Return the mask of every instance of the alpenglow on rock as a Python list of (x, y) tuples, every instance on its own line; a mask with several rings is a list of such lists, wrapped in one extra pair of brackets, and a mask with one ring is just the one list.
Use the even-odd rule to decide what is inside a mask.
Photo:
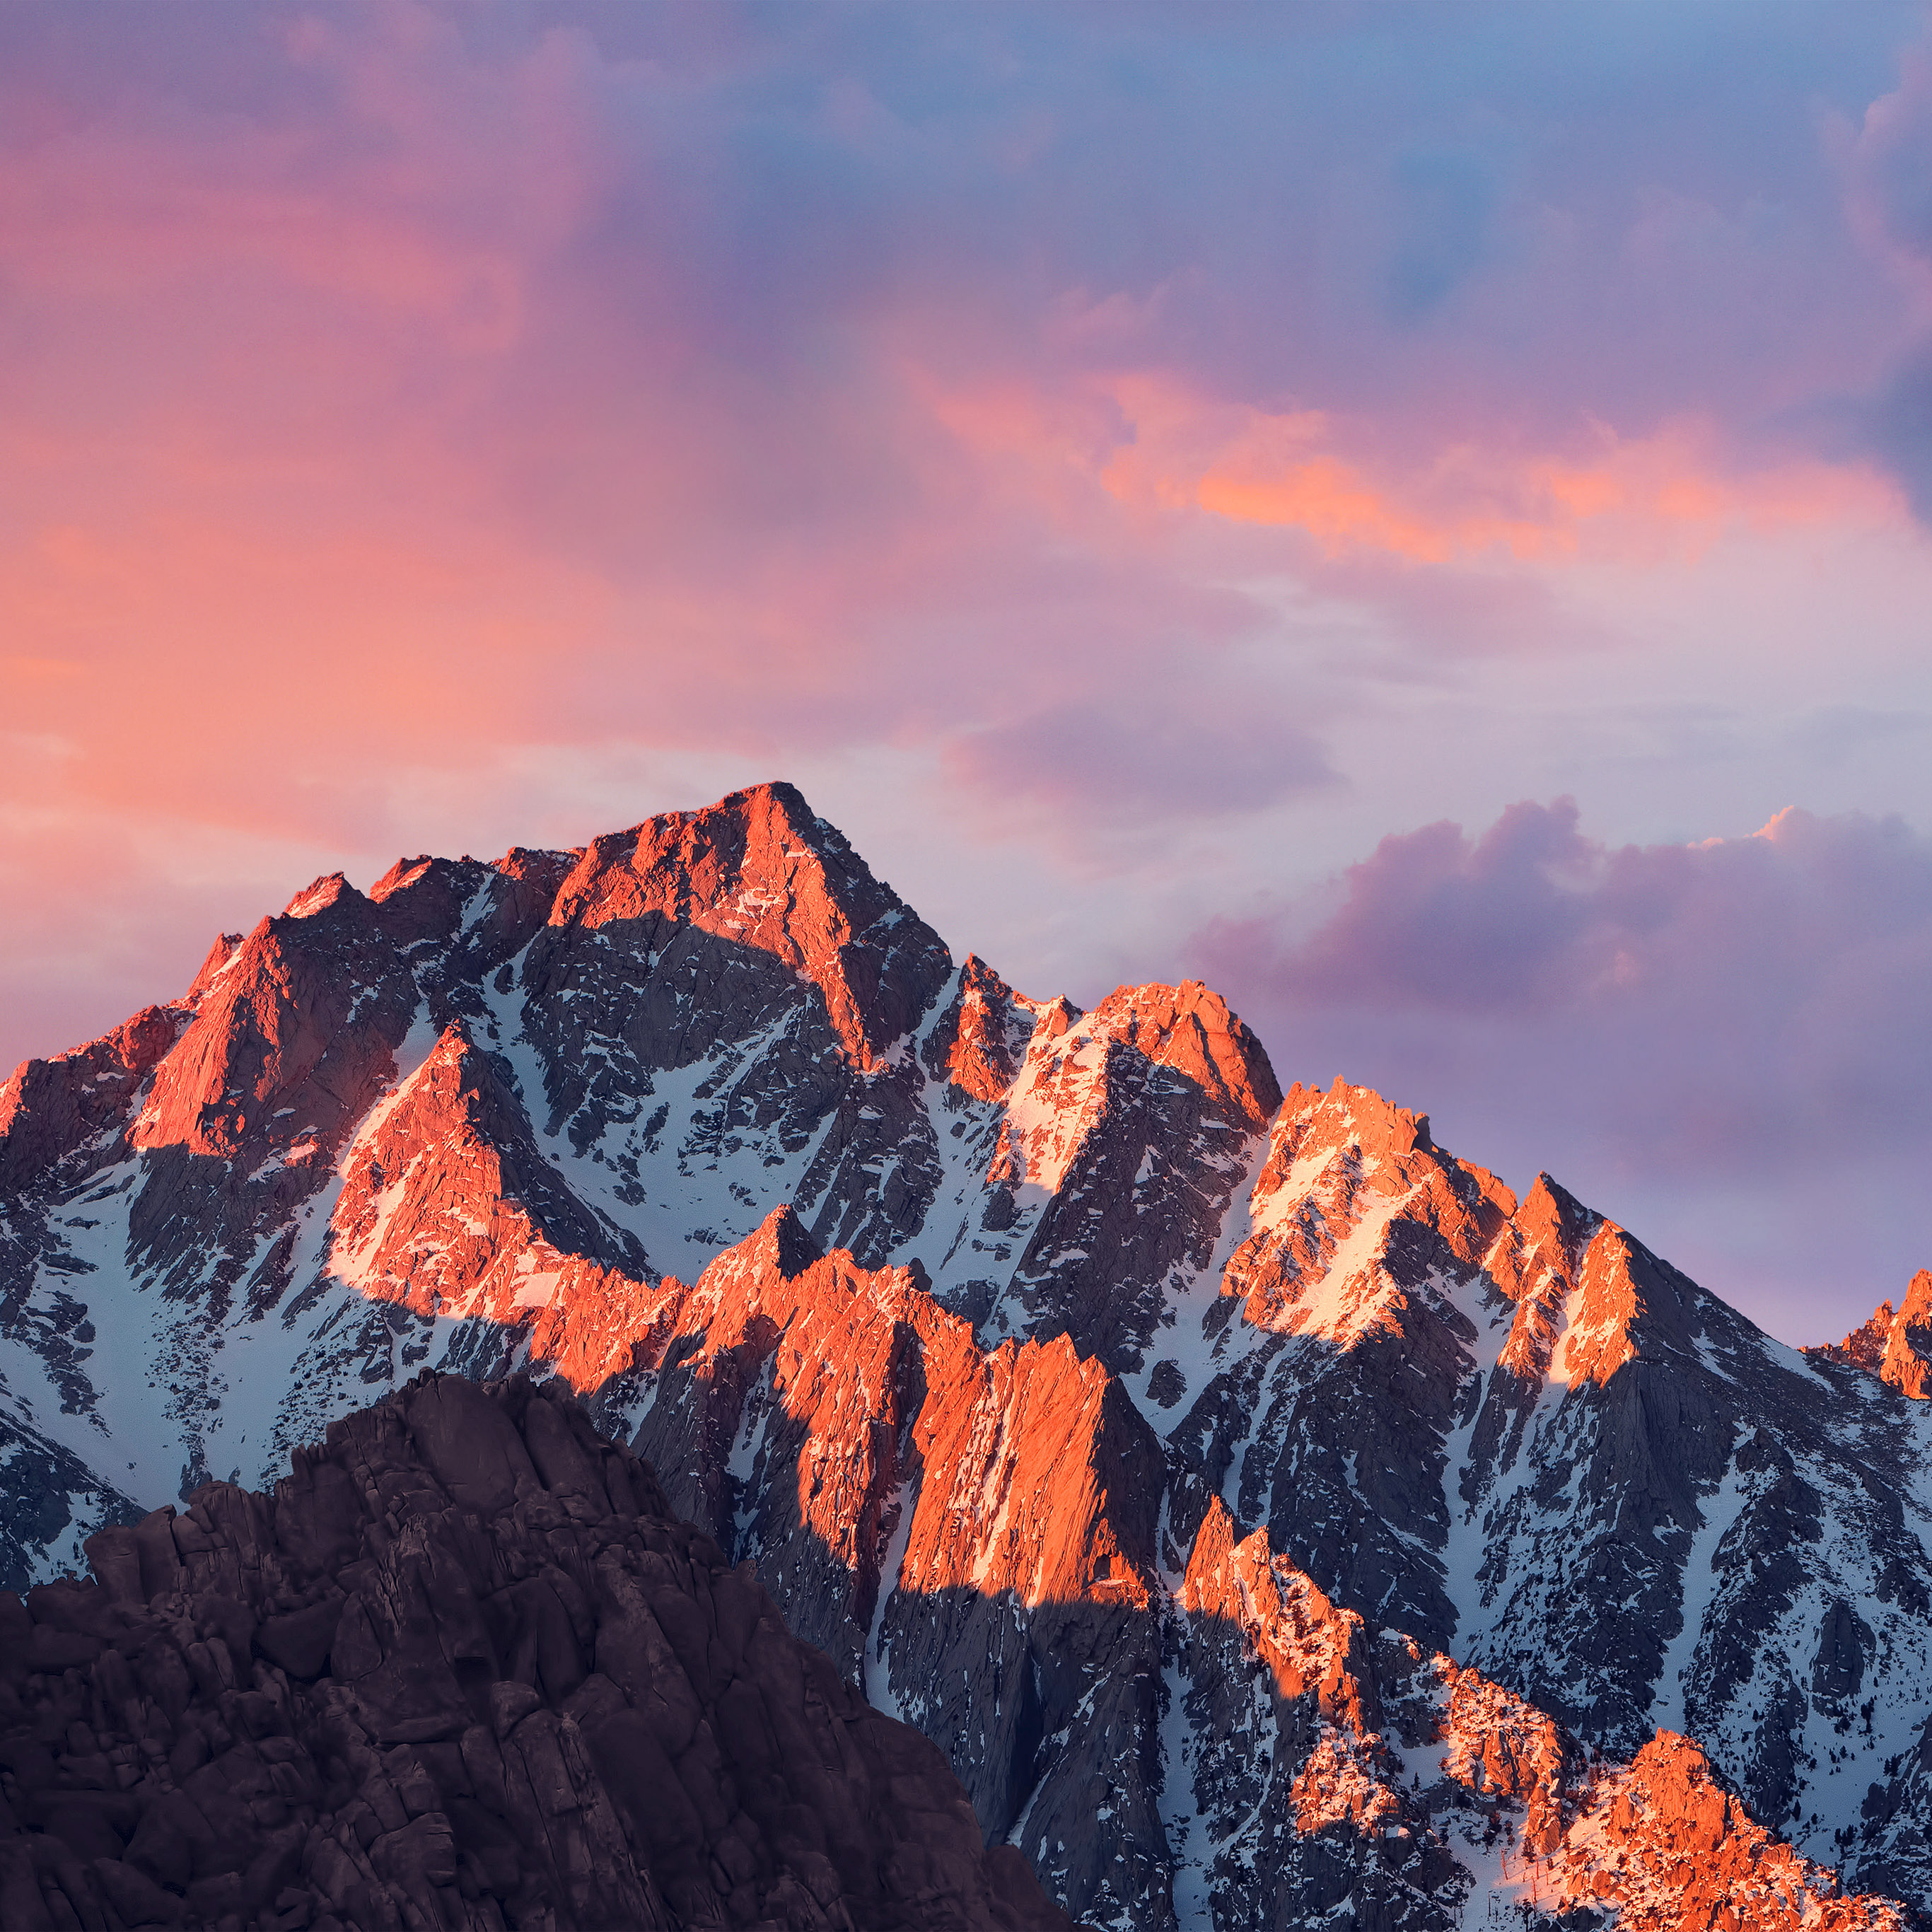
[[(655, 1465), (670, 1498), (874, 1705), (914, 1722), (946, 1754), (988, 1843), (1016, 1846), (1057, 1902), (1088, 1924), (1268, 1932), (1343, 1910), (1365, 1924), (1448, 1926), (1492, 1900), (1660, 1925), (1678, 1829), (1793, 1859), (1779, 1894), (1860, 1923), (1859, 1885), (1932, 1910), (1932, 1481), (1924, 1293), (1829, 1349), (1787, 1350), (1546, 1177), (1517, 1195), (1435, 1143), (1426, 1119), (1343, 1082), (1282, 1090), (1258, 1041), (1202, 986), (1122, 987), (1091, 1010), (1021, 995), (976, 957), (961, 962), (789, 787), (766, 786), (563, 852), (402, 862), (365, 895), (326, 878), (247, 936), (224, 936), (185, 996), (0, 1088), (0, 1564), (16, 1588), (78, 1565), (84, 1538), (224, 1478), (266, 1487), (298, 1446), (418, 1372), (556, 1377)], [(1507, 1712), (1511, 1768), (1456, 1741), (1474, 1708)], [(1616, 1894), (1611, 1850), (1625, 1850), (1657, 1882)]]

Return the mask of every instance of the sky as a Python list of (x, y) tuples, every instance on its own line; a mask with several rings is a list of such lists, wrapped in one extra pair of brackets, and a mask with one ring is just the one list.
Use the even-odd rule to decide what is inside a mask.
[(946, 938), (1031, 993), (1094, 1002), (1118, 981), (1207, 976), (1258, 1030), (1284, 1082), (1372, 1083), (1520, 1190), (1543, 1168), (1789, 1341), (1842, 1335), (1932, 1253), (1932, 20), (1917, 6), (1642, 0), (1586, 11), (1521, 3), (892, 4), (73, 0), (0, 14), (0, 1060), (57, 1052), (184, 988), (216, 931), (247, 927), (324, 871), (367, 884), (399, 854), (565, 844), (769, 777), (791, 778)]

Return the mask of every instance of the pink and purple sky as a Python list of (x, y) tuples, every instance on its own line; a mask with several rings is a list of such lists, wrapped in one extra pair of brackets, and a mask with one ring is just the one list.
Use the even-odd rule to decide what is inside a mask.
[(0, 1060), (58, 1051), (184, 986), (216, 929), (247, 925), (325, 869), (366, 884), (399, 853), (566, 843), (767, 776), (790, 776), (941, 932), (1030, 992), (1094, 1000), (1118, 980), (1207, 976), (1258, 1028), (1285, 1081), (1348, 1076), (1432, 1113), (1438, 1138), (1523, 1187), (1540, 1166), (1790, 1340), (1840, 1334), (1932, 1255), (1932, 23), (1923, 7), (1758, 0), (1558, 10), (1529, 4), (926, 5), (75, 0), (0, 17)]

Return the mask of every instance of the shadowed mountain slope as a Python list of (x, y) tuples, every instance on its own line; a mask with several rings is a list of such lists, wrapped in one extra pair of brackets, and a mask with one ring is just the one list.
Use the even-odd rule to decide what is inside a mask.
[(0, 1661), (0, 1916), (10, 1931), (252, 1924), (364, 1932), (751, 1926), (808, 1932), (923, 1926), (973, 1932), (1065, 1932), (1018, 1854), (983, 1846), (969, 1804), (938, 1751), (916, 1732), (872, 1711), (827, 1660), (788, 1635), (764, 1588), (669, 1510), (647, 1466), (596, 1437), (574, 1406), (518, 1380), (488, 1386), (430, 1376), (332, 1427), (327, 1448), (302, 1450), (271, 1496), (221, 1484), (90, 1543), (98, 1583), (60, 1583), (0, 1600), (8, 1640)]

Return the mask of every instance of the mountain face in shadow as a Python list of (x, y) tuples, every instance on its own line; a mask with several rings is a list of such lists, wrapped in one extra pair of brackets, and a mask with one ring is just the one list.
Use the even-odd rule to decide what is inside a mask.
[[(1601, 1917), (1664, 1910), (1672, 1843), (1794, 1864), (1779, 1895), (1852, 1912), (1820, 1869), (1931, 1907), (1932, 1433), (1918, 1286), (1842, 1344), (1801, 1354), (1778, 1344), (1544, 1176), (1524, 1196), (1434, 1144), (1426, 1119), (1344, 1082), (1282, 1090), (1258, 1041), (1202, 986), (1123, 987), (1091, 1011), (1026, 996), (944, 944), (793, 790), (772, 785), (564, 852), (402, 862), (367, 895), (326, 878), (247, 936), (224, 936), (185, 997), (0, 1088), (0, 1564), (16, 1588), (79, 1566), (85, 1539), (224, 1477), (266, 1487), (301, 1446), (428, 1368), (494, 1383), (521, 1372), (569, 1388), (600, 1430), (650, 1459), (670, 1498), (851, 1684), (938, 1743), (959, 1776), (986, 1842), (1016, 1846), (1060, 1905), (1094, 1924), (1272, 1928), (1349, 1906), (1360, 1924), (1432, 1925), (1514, 1903)], [(1355, 1619), (1345, 1696), (1286, 1657), (1280, 1619)], [(1454, 1741), (1496, 1699), (1534, 1774)], [(1609, 1846), (1664, 1876), (1619, 1892)]]
[(95, 1582), (46, 1585), (0, 1603), (10, 1628), (0, 1672), (0, 1746), (10, 1773), (0, 1830), (0, 1914), (11, 1932), (160, 1925), (470, 1929), (782, 1926), (800, 1932), (921, 1925), (982, 1932), (1067, 1932), (1018, 1852), (985, 1846), (960, 1786), (927, 1739), (873, 1710), (825, 1658), (790, 1636), (764, 1588), (669, 1509), (647, 1466), (596, 1436), (574, 1405), (519, 1379), (488, 1385), (430, 1375), (332, 1427), (326, 1447), (301, 1450), (272, 1496), (210, 1484), (182, 1515), (169, 1508), (90, 1540)]

